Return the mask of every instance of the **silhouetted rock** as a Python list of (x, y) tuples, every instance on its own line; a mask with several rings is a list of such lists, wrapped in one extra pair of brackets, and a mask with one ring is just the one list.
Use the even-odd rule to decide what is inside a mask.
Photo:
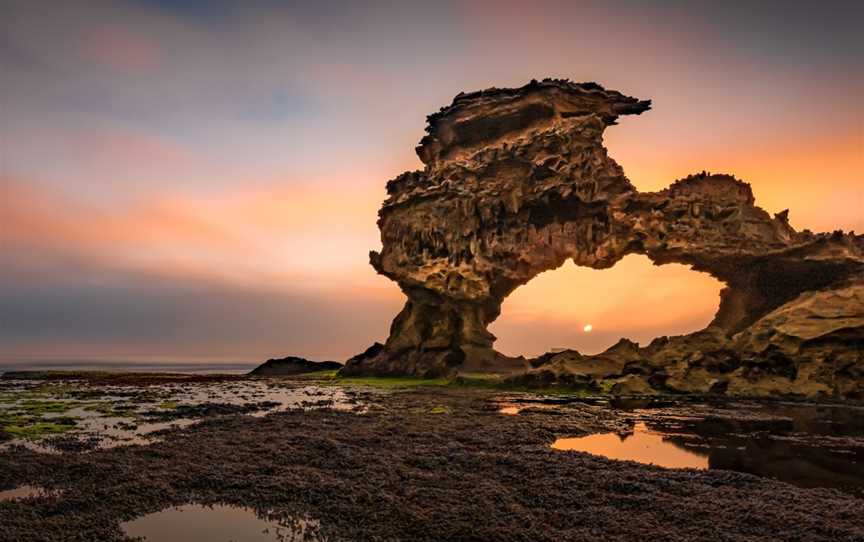
[[(483, 370), (529, 370), (517, 379), (598, 384), (601, 379), (637, 375), (667, 391), (702, 392), (833, 394), (860, 396), (864, 391), (861, 376), (864, 366), (861, 290), (864, 279), (864, 237), (853, 234), (797, 232), (789, 224), (787, 210), (772, 217), (756, 205), (750, 186), (734, 177), (703, 172), (677, 181), (661, 192), (638, 192), (602, 145), (603, 130), (623, 114), (642, 114), (651, 104), (590, 83), (578, 84), (563, 80), (546, 80), (515, 89), (492, 89), (457, 96), (451, 105), (428, 117), (427, 133), (416, 150), (426, 169), (404, 173), (386, 184), (388, 196), (378, 214), (383, 250), (369, 254), (372, 266), (398, 284), (409, 300), (393, 322), (388, 340), (376, 354), (350, 360), (345, 371), (356, 374), (435, 376)], [(725, 282), (717, 316), (704, 332), (656, 341), (644, 348), (625, 343), (597, 356), (585, 356), (573, 351), (551, 354), (534, 361), (502, 356), (493, 349), (494, 336), (487, 330), (508, 294), (540, 273), (560, 266), (568, 259), (581, 266), (605, 269), (632, 253), (647, 255), (655, 264), (682, 263)]]
[(325, 361), (317, 362), (308, 360), (300, 357), (288, 356), (288, 357), (277, 359), (270, 359), (254, 369), (248, 374), (251, 376), (284, 376), (301, 374), (322, 371), (337, 370), (343, 367), (341, 363), (334, 361)]

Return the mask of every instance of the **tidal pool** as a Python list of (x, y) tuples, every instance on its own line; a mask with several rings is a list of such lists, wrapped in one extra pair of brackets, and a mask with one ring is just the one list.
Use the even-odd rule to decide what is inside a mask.
[(121, 525), (126, 535), (130, 537), (140, 537), (149, 542), (275, 542), (316, 541), (320, 539), (311, 532), (317, 528), (315, 522), (308, 520), (296, 520), (292, 522), (275, 521), (261, 516), (252, 509), (222, 505), (208, 506), (196, 504), (183, 505), (147, 515)]
[(665, 440), (663, 435), (649, 431), (644, 423), (640, 422), (635, 425), (632, 433), (622, 435), (614, 433), (594, 434), (580, 437), (556, 439), (552, 446), (555, 450), (576, 450), (606, 457), (611, 459), (635, 461), (667, 468), (688, 468), (705, 469), (709, 467), (707, 454), (690, 451)]
[(768, 403), (737, 401), (710, 404), (664, 403), (631, 403), (614, 401), (598, 408), (612, 409), (630, 424), (631, 430), (558, 438), (551, 446), (557, 450), (576, 450), (618, 460), (629, 460), (669, 468), (719, 469), (737, 471), (774, 479), (804, 487), (829, 487), (864, 497), (864, 407), (843, 405), (818, 405), (780, 402)]
[(258, 379), (206, 382), (187, 382), (140, 386), (132, 385), (95, 384), (76, 380), (59, 382), (10, 380), (0, 380), (0, 447), (20, 445), (41, 453), (59, 453), (65, 451), (86, 451), (126, 445), (145, 445), (156, 441), (160, 431), (174, 427), (185, 427), (202, 419), (218, 415), (243, 414), (257, 417), (291, 409), (328, 408), (361, 412), (367, 407), (339, 387), (310, 385), (300, 386), (275, 379)]
[(40, 497), (48, 495), (50, 492), (42, 487), (30, 486), (19, 486), (19, 487), (4, 491), (0, 491), (0, 502), (5, 501), (34, 497)]

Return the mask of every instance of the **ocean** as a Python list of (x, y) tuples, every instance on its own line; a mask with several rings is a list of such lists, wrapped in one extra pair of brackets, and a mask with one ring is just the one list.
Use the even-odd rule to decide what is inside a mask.
[(0, 358), (0, 373), (24, 370), (91, 370), (117, 372), (155, 372), (192, 373), (202, 374), (213, 373), (242, 374), (254, 369), (261, 362), (237, 361), (170, 361), (122, 360), (54, 359), (35, 359), (23, 358), (4, 359)]

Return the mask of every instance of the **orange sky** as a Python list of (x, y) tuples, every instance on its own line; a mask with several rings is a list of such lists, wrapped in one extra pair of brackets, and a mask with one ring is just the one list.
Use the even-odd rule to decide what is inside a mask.
[[(383, 338), (403, 299), (397, 287), (368, 267), (368, 251), (380, 247), (375, 220), (387, 180), (420, 165), (412, 149), (423, 133), (424, 118), (461, 91), (522, 84), (532, 77), (552, 76), (594, 81), (654, 103), (653, 110), (606, 130), (605, 144), (639, 190), (658, 190), (676, 179), (701, 170), (731, 173), (752, 184), (758, 204), (773, 213), (789, 207), (791, 224), (798, 229), (864, 231), (863, 71), (857, 6), (823, 13), (787, 2), (782, 22), (770, 6), (755, 7), (737, 17), (706, 2), (675, 10), (661, 2), (551, 2), (530, 11), (521, 3), (457, 2), (428, 6), (377, 3), (334, 10), (250, 2), (247, 11), (223, 12), (210, 3), (178, 12), (157, 2), (97, 2), (76, 10), (13, 1), (0, 30), (0, 110), (0, 217), (0, 357), (162, 357), (249, 360), (288, 354), (342, 359)], [(606, 272), (565, 267), (542, 275), (504, 301), (502, 318), (491, 327), (504, 353), (538, 354), (552, 346), (596, 353), (624, 336), (644, 343), (657, 335), (688, 332), (705, 326), (716, 309), (720, 284), (681, 266), (654, 267), (633, 255)], [(590, 335), (580, 331), (585, 322), (595, 325)]]

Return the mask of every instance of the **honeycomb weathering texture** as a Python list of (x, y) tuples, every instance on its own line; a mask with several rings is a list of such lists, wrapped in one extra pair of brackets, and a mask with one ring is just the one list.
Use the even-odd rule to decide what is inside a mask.
[[(603, 146), (603, 131), (622, 115), (639, 115), (652, 104), (591, 84), (548, 79), (515, 89), (492, 89), (456, 96), (452, 104), (428, 117), (427, 134), (416, 149), (426, 169), (404, 173), (386, 184), (388, 196), (378, 214), (383, 250), (369, 254), (375, 271), (397, 282), (409, 300), (394, 321), (387, 341), (348, 361), (344, 374), (436, 376), (479, 371), (515, 372), (511, 378), (534, 384), (560, 383), (646, 392), (661, 391), (862, 395), (864, 367), (864, 236), (839, 232), (820, 234), (793, 230), (785, 212), (772, 216), (755, 205), (751, 186), (731, 176), (702, 173), (679, 180), (660, 192), (638, 192)], [(577, 265), (603, 269), (632, 253), (647, 255), (655, 264), (677, 262), (712, 275), (725, 284), (717, 314), (706, 330), (678, 337), (658, 339), (643, 348), (624, 340), (601, 355), (587, 357), (571, 350), (530, 360), (504, 357), (493, 349), (495, 337), (487, 330), (508, 294), (543, 271), (557, 268), (570, 258)]]

